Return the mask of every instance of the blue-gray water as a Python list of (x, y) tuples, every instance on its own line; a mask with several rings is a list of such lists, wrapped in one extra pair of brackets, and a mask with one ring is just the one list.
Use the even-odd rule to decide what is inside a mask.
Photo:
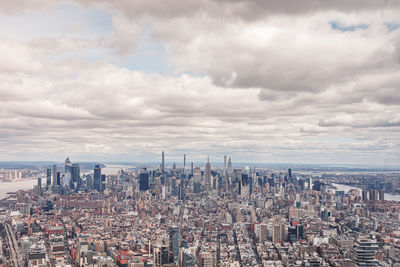
[[(335, 190), (341, 191), (345, 191), (345, 193), (351, 190), (352, 189), (356, 189), (360, 191), (360, 196), (362, 190), (359, 188), (346, 185), (341, 184), (337, 184), (333, 183), (331, 184), (338, 189)], [(385, 200), (400, 201), (400, 195), (396, 195), (385, 193), (384, 198), (385, 196)]]
[(33, 186), (37, 184), (37, 180), (35, 179), (25, 179), (23, 180), (10, 182), (6, 182), (0, 183), (0, 199), (7, 197), (7, 193), (10, 192), (15, 192), (19, 190), (24, 190), (33, 189)]

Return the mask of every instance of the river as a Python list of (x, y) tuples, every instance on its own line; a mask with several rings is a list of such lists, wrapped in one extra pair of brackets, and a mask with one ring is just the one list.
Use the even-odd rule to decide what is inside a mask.
[(7, 193), (10, 192), (15, 192), (19, 190), (24, 190), (33, 189), (33, 186), (37, 184), (37, 179), (26, 179), (22, 180), (14, 181), (10, 182), (6, 182), (0, 183), (0, 199), (7, 197)]
[[(33, 189), (33, 185), (37, 185), (37, 179), (26, 179), (22, 180), (14, 181), (10, 182), (6, 182), (0, 183), (0, 199), (7, 197), (7, 193), (10, 192), (15, 192), (19, 190), (26, 190)], [(134, 166), (119, 165), (113, 164), (109, 164), (101, 170), (102, 174), (111, 175), (117, 174), (118, 171), (122, 169), (133, 168)], [(42, 178), (42, 184), (44, 187), (45, 183), (45, 179), (43, 178)], [(89, 171), (87, 172), (82, 172), (85, 173), (93, 173), (93, 171)]]
[[(351, 190), (351, 189), (355, 189), (360, 191), (360, 196), (361, 194), (362, 189), (356, 187), (348, 186), (348, 185), (332, 183), (333, 186), (337, 188), (336, 190), (339, 191), (345, 191), (345, 193)], [(398, 201), (400, 201), (400, 195), (396, 195), (385, 193), (384, 196), (385, 200)]]

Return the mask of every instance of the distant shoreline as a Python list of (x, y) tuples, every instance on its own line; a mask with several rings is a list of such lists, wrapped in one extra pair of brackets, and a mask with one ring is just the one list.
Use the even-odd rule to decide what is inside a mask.
[(5, 180), (0, 180), (0, 183), (8, 183), (17, 182), (29, 180), (35, 180), (38, 178), (20, 178), (22, 179), (18, 179), (3, 181)]

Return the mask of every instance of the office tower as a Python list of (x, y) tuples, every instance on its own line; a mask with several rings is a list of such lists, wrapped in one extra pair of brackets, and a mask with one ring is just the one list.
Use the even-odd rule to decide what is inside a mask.
[(379, 190), (379, 199), (380, 201), (384, 201), (384, 190)]
[(300, 179), (299, 181), (298, 179), (298, 184), (297, 188), (302, 191), (305, 189), (305, 180), (304, 179)]
[(191, 173), (192, 177), (194, 173), (194, 166), (192, 161), (191, 163)]
[(179, 255), (180, 237), (180, 229), (177, 227), (170, 227), (169, 230), (169, 248), (173, 255), (175, 265), (176, 264), (177, 264), (179, 259)]
[(310, 176), (308, 179), (307, 177), (308, 185), (308, 190), (311, 190), (312, 188), (312, 179)]
[(272, 242), (275, 243), (281, 242), (284, 241), (283, 238), (284, 225), (280, 223), (277, 223), (273, 225), (272, 232)]
[(206, 164), (205, 171), (205, 182), (207, 190), (210, 190), (211, 188), (211, 165), (209, 161), (209, 157), (208, 156), (208, 160)]
[(86, 175), (86, 189), (89, 190), (93, 189), (93, 176), (91, 175)]
[(297, 226), (296, 224), (297, 234), (297, 240), (303, 240), (304, 238), (304, 229), (303, 225), (299, 224)]
[(378, 227), (378, 223), (376, 219), (374, 219), (373, 222), (373, 230), (376, 231)]
[(70, 158), (68, 156), (65, 160), (65, 173), (69, 172), (72, 165), (71, 164)]
[(197, 194), (201, 193), (201, 185), (200, 183), (195, 181), (193, 186), (193, 190), (195, 194)]
[(375, 200), (375, 196), (374, 191), (375, 190), (371, 189), (369, 191), (369, 199), (371, 200)]
[(268, 225), (266, 224), (260, 224), (259, 229), (260, 233), (259, 236), (259, 240), (260, 242), (264, 242), (268, 240), (268, 232), (269, 234)]
[(288, 229), (288, 241), (292, 242), (296, 242), (297, 240), (297, 231), (296, 227), (292, 226), (291, 225)]
[(153, 249), (153, 266), (158, 267), (160, 267), (164, 265), (164, 264), (168, 264), (169, 260), (169, 252), (167, 247), (163, 245), (164, 246), (159, 245), (155, 245)]
[(149, 184), (149, 174), (147, 172), (143, 172), (139, 174), (139, 190), (141, 191), (145, 191), (150, 189)]
[(101, 169), (100, 165), (95, 165), (94, 172), (94, 189), (95, 189), (99, 192), (101, 192)]
[(223, 183), (222, 176), (218, 175), (218, 184), (217, 188), (219, 191), (222, 187)]
[(232, 172), (233, 171), (231, 158), (229, 156), (228, 164), (228, 168), (227, 166), (228, 170), (226, 171), (228, 171), (228, 175), (230, 175)]
[(217, 187), (217, 179), (214, 177), (211, 178), (212, 182), (212, 184), (211, 185), (213, 190), (214, 188), (214, 191)]
[(257, 182), (258, 186), (263, 187), (264, 185), (263, 178), (261, 177), (260, 176), (257, 180)]
[(297, 184), (297, 179), (294, 177), (293, 177), (291, 168), (288, 168), (288, 181), (294, 185), (296, 186)]
[(71, 162), (68, 156), (65, 160), (65, 166), (64, 173), (65, 173), (64, 177), (65, 177), (63, 182), (63, 186), (69, 186), (71, 188), (75, 188), (73, 187), (72, 172), (72, 167)]
[(183, 183), (181, 179), (181, 182), (178, 187), (178, 199), (180, 200), (184, 200), (185, 198), (185, 188)]
[(46, 180), (46, 189), (48, 189), (50, 187), (51, 183), (51, 169), (49, 168), (47, 168), (47, 171), (46, 175), (47, 173)]
[(38, 186), (37, 184), (38, 188), (38, 194), (41, 195), (42, 189), (42, 183), (41, 178), (37, 178)]
[(101, 176), (101, 191), (104, 191), (106, 186), (106, 176), (107, 175), (103, 174)]
[(161, 267), (163, 265), (162, 260), (162, 254), (161, 247), (157, 246), (155, 247), (153, 247), (153, 267)]
[(361, 239), (356, 241), (355, 248), (356, 258), (355, 260), (356, 266), (363, 267), (369, 267), (378, 266), (378, 262), (375, 258), (375, 256), (378, 250), (378, 246), (376, 242), (371, 240), (365, 239)]
[(61, 174), (62, 173), (58, 172), (56, 174), (56, 185), (59, 186), (61, 185)]
[(363, 202), (368, 201), (368, 191), (364, 190), (362, 190), (362, 201), (365, 201)]
[(165, 171), (165, 155), (163, 150), (162, 153), (162, 164), (161, 165), (162, 169), (161, 172), (162, 170), (162, 175), (164, 175)]
[(248, 184), (248, 178), (249, 180), (248, 174), (242, 173), (241, 178), (241, 182), (243, 186), (249, 185)]
[(359, 226), (359, 216), (357, 215), (355, 215), (354, 224), (354, 228), (358, 228)]
[(181, 251), (181, 256), (180, 265), (178, 266), (185, 267), (195, 267), (196, 265), (196, 258), (195, 251), (191, 251), (190, 248), (183, 248)]
[(224, 155), (224, 172), (226, 170), (227, 166), (227, 157), (228, 156)]
[(52, 184), (53, 186), (57, 185), (57, 165), (55, 164), (54, 163), (52, 172), (53, 178)]
[(80, 173), (80, 168), (79, 164), (72, 164), (71, 168), (70, 166), (71, 172), (71, 188), (75, 188), (76, 190), (82, 186), (81, 184)]
[(184, 154), (184, 164), (183, 171), (185, 174), (186, 160), (186, 154)]
[(172, 178), (171, 183), (172, 195), (174, 196), (178, 196), (178, 189), (176, 183), (176, 179), (174, 178)]
[(293, 218), (298, 218), (299, 216), (299, 212), (298, 208), (297, 208), (293, 206), (288, 208), (290, 209), (289, 210), (288, 215), (290, 221)]
[[(379, 200), (380, 194), (379, 195), (379, 190), (374, 189), (370, 189), (369, 192), (369, 199), (375, 201)], [(383, 197), (384, 199), (384, 196)]]

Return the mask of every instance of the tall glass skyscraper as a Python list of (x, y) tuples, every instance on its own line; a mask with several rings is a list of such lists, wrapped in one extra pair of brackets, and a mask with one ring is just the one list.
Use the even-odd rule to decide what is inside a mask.
[(179, 227), (170, 227), (169, 230), (169, 241), (170, 251), (173, 253), (174, 261), (175, 264), (178, 264), (179, 260), (179, 249), (180, 243), (179, 245), (180, 239), (180, 231)]
[(103, 191), (102, 190), (101, 185), (102, 184), (101, 179), (101, 169), (100, 165), (95, 165), (94, 172), (94, 189), (95, 189), (99, 192)]
[(149, 184), (149, 174), (146, 172), (142, 172), (141, 174), (140, 172), (139, 179), (139, 190), (141, 191), (145, 191), (150, 189)]
[(48, 189), (50, 187), (51, 183), (51, 169), (49, 168), (47, 168), (47, 172), (46, 175), (47, 173), (46, 182), (46, 189)]

